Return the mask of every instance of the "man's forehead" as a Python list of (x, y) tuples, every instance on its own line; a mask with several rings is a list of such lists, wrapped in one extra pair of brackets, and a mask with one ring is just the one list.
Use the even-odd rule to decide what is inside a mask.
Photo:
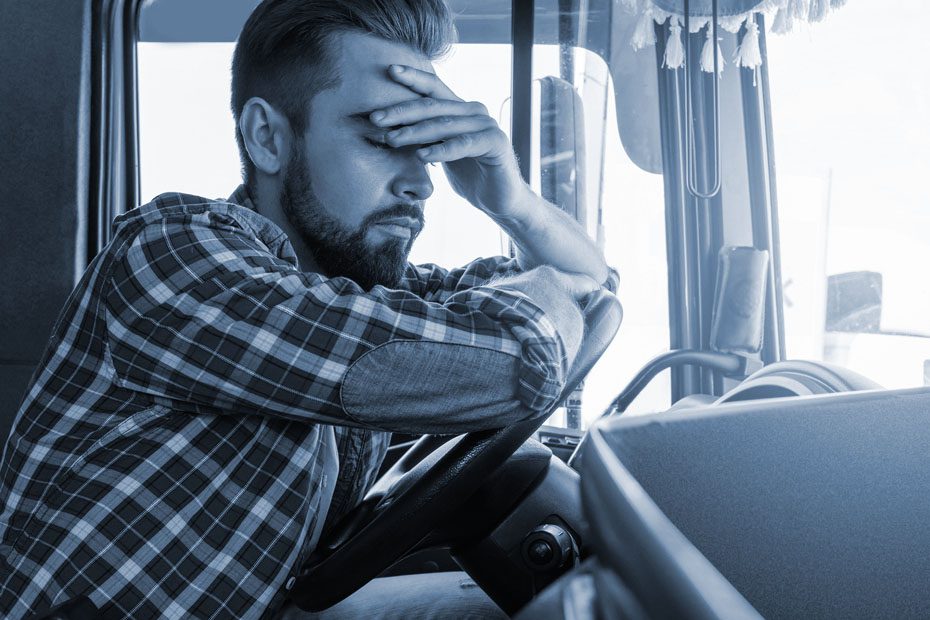
[(391, 42), (372, 36), (353, 33), (342, 33), (336, 47), (338, 53), (337, 64), (340, 76), (340, 85), (331, 92), (342, 114), (356, 118), (377, 109), (418, 98), (420, 95), (391, 79), (387, 72), (390, 64), (402, 64), (433, 73), (432, 64), (419, 52), (405, 45)]

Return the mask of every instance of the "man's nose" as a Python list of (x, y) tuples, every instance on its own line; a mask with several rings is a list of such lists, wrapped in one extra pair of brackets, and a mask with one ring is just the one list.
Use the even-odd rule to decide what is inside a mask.
[(395, 178), (392, 189), (395, 195), (406, 200), (424, 201), (433, 193), (433, 186), (426, 166), (415, 154), (411, 154), (402, 173)]

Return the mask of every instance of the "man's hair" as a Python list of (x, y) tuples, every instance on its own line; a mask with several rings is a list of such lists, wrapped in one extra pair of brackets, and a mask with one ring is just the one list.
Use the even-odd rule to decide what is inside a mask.
[(373, 35), (392, 42), (405, 44), (433, 60), (447, 52), (454, 39), (454, 28), (449, 10), (443, 0), (264, 0), (252, 13), (245, 24), (237, 42), (232, 63), (231, 105), (236, 124), (236, 134), (245, 181), (249, 186), (254, 183), (255, 170), (247, 152), (238, 125), (243, 106), (252, 97), (261, 97), (285, 115), (296, 135), (301, 136), (306, 129), (311, 99), (321, 91), (338, 86), (340, 77), (337, 73), (333, 36), (338, 33), (357, 32)]

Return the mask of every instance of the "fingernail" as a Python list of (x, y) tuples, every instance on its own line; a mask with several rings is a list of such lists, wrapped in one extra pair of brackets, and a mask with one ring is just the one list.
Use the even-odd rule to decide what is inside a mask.
[(400, 65), (391, 65), (392, 70), (397, 73), (401, 73), (405, 70), (404, 66)]
[(376, 111), (371, 114), (370, 117), (372, 121), (378, 122), (384, 119), (386, 115), (386, 113), (382, 111)]
[(421, 148), (416, 151), (417, 155), (421, 158), (427, 158), (432, 155), (432, 151), (433, 152), (431, 148)]

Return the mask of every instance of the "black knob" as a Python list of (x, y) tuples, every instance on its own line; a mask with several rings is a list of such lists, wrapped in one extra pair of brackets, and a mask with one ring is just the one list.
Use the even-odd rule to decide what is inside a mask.
[(544, 540), (535, 540), (529, 545), (527, 554), (531, 563), (538, 565), (546, 565), (553, 559), (554, 551), (548, 542)]
[(529, 567), (537, 571), (546, 571), (563, 565), (572, 556), (573, 542), (570, 535), (561, 527), (550, 524), (544, 524), (533, 530), (524, 540), (522, 546), (522, 553), (524, 560)]

